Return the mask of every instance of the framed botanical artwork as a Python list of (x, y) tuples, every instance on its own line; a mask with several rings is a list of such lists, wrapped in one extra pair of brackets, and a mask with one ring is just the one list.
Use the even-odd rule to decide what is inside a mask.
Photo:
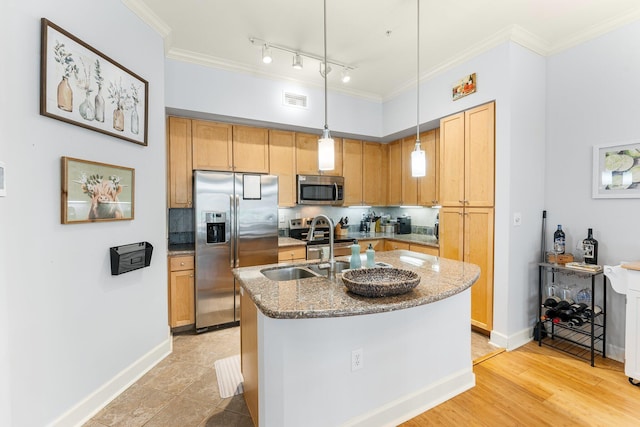
[(621, 145), (602, 145), (593, 147), (593, 175), (592, 198), (640, 198), (640, 141), (630, 143), (626, 143)]
[(141, 145), (147, 145), (148, 125), (148, 82), (79, 39), (46, 19), (41, 18), (41, 51), (40, 114), (49, 117), (129, 141)]
[(84, 160), (67, 157), (62, 157), (62, 171), (61, 220), (63, 224), (103, 221), (134, 220), (134, 189), (135, 171), (131, 168)]

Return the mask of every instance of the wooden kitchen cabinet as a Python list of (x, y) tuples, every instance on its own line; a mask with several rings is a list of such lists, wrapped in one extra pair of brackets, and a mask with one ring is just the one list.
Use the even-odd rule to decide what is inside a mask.
[(297, 174), (306, 175), (325, 175), (342, 176), (343, 172), (342, 145), (342, 138), (334, 138), (334, 152), (335, 158), (334, 169), (329, 171), (319, 171), (318, 166), (318, 143), (319, 135), (300, 133), (296, 133), (296, 164)]
[(194, 256), (173, 256), (169, 258), (169, 288), (168, 292), (169, 306), (169, 325), (173, 328), (193, 324), (195, 323), (195, 303), (194, 270)]
[(418, 178), (418, 185), (417, 204), (421, 206), (434, 206), (438, 205), (439, 194), (439, 140), (440, 130), (437, 128), (420, 134), (421, 146), (425, 152), (426, 158), (426, 173), (425, 177)]
[(278, 176), (278, 207), (292, 207), (296, 205), (296, 163), (295, 136), (294, 132), (275, 130), (269, 130), (269, 173)]
[(167, 149), (168, 167), (168, 202), (169, 208), (188, 208), (192, 207), (192, 167), (191, 120), (177, 117), (169, 117), (167, 123), (167, 139), (168, 145)]
[(343, 170), (344, 181), (344, 206), (355, 206), (363, 204), (363, 145), (361, 140), (343, 139), (343, 163), (349, 166)]
[(278, 250), (278, 262), (285, 262), (297, 260), (302, 260), (306, 259), (306, 246), (288, 246), (286, 247), (280, 247)]
[(232, 130), (233, 168), (233, 172), (269, 173), (269, 133), (268, 129), (264, 128), (234, 125)]
[(445, 206), (474, 206), (492, 207), (494, 203), (495, 137), (495, 103), (492, 102), (442, 119), (440, 123), (439, 166), (439, 189), (440, 205)]
[(402, 205), (402, 176), (401, 172), (402, 162), (402, 140), (397, 140), (388, 144), (388, 194), (387, 199), (388, 205)]
[(384, 178), (388, 176), (388, 156), (387, 145), (378, 143), (364, 141), (362, 144), (363, 162), (362, 167), (363, 193), (363, 204), (369, 206), (385, 206), (387, 203), (387, 187), (388, 181)]
[(418, 205), (418, 178), (412, 176), (411, 165), (411, 153), (415, 147), (415, 135), (413, 135), (402, 139), (402, 155), (400, 164), (401, 170), (401, 179), (402, 183), (401, 188), (402, 200), (401, 205), (407, 205), (414, 206)]
[(358, 240), (360, 247), (360, 253), (365, 253), (368, 248), (369, 244), (371, 244), (373, 249), (377, 252), (381, 252), (385, 251), (385, 240), (383, 239), (361, 239), (363, 240)]
[(493, 308), (493, 279), (494, 257), (494, 209), (480, 207), (474, 208), (442, 207), (439, 214), (439, 253), (441, 257), (477, 264), (481, 270), (480, 278), (471, 288), (471, 317), (473, 326), (487, 333), (492, 330)]
[(198, 120), (192, 120), (192, 142), (193, 170), (233, 171), (233, 126), (229, 124)]
[(402, 242), (393, 240), (385, 240), (384, 246), (385, 250), (385, 251), (402, 250), (410, 250), (410, 244), (406, 242)]

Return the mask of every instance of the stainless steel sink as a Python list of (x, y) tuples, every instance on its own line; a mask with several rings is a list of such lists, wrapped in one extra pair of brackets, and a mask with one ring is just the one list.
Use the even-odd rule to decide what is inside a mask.
[(276, 281), (280, 281), (297, 280), (301, 279), (317, 277), (318, 275), (312, 271), (306, 268), (302, 267), (287, 267), (283, 268), (276, 268), (261, 270), (262, 274), (271, 280)]
[[(328, 275), (329, 262), (325, 262), (318, 264), (308, 265), (307, 268), (321, 275)], [(335, 273), (340, 273), (344, 270), (349, 269), (350, 265), (348, 261), (335, 261)]]

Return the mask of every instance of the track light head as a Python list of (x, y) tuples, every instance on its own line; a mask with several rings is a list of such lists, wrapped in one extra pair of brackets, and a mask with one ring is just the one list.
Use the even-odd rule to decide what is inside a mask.
[(267, 44), (264, 44), (262, 50), (262, 59), (263, 63), (268, 64), (272, 62), (272, 54), (271, 50)]
[(302, 58), (300, 54), (296, 53), (293, 58), (293, 60), (292, 67), (295, 69), (302, 69), (303, 67), (303, 62)]
[(346, 68), (344, 68), (341, 75), (341, 79), (342, 83), (346, 83), (345, 84), (349, 82), (351, 78), (349, 70)]
[(326, 74), (324, 69), (325, 65), (324, 62), (321, 62), (319, 71), (321, 75), (323, 78), (327, 75), (332, 71), (331, 65), (327, 63)]

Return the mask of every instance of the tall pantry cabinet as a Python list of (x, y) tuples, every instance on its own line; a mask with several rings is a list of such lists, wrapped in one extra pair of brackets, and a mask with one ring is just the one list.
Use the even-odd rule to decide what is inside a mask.
[(439, 168), (440, 176), (439, 195), (441, 206), (439, 217), (440, 227), (440, 256), (472, 263), (480, 266), (481, 272), (479, 279), (471, 288), (471, 310), (472, 326), (488, 334), (493, 326), (494, 202), (495, 172), (495, 103), (492, 102), (442, 119), (440, 125)]

